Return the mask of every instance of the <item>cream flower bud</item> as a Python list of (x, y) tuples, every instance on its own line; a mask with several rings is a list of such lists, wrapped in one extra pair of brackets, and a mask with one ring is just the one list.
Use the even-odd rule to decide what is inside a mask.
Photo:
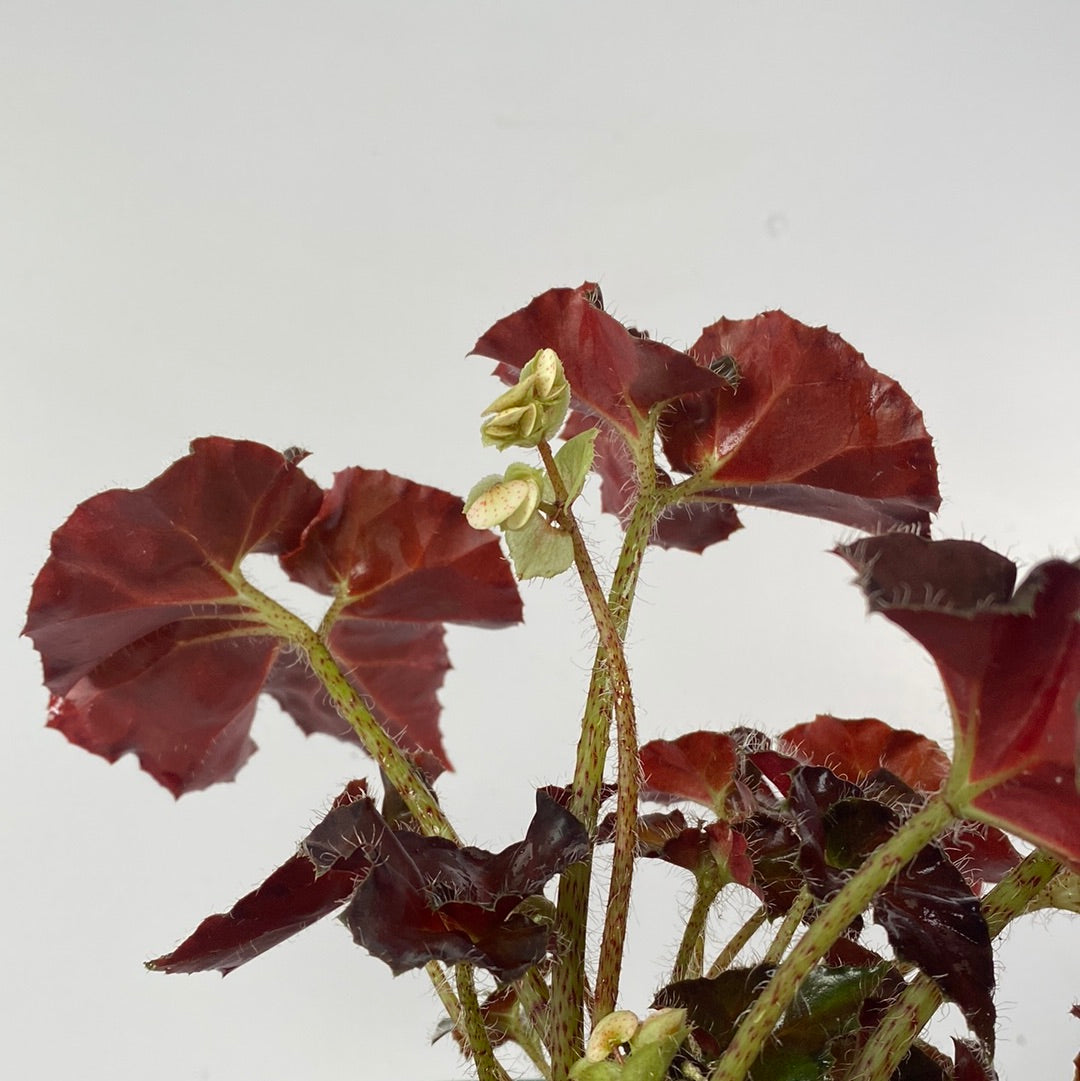
[(620, 1046), (628, 1043), (637, 1031), (640, 1023), (636, 1014), (628, 1010), (617, 1010), (607, 1015), (596, 1024), (588, 1040), (585, 1057), (590, 1062), (601, 1062)]
[(465, 514), (470, 525), (478, 529), (492, 528), (497, 525), (506, 530), (519, 530), (531, 519), (541, 499), (541, 485), (538, 473), (526, 466), (514, 464), (503, 478), (497, 475), (487, 477), (474, 487), (466, 501)]
[(522, 368), (518, 382), (493, 401), (481, 414), (490, 418), (482, 424), (481, 433), (484, 444), (497, 446), (500, 450), (512, 446), (536, 446), (543, 440), (552, 438), (559, 430), (568, 410), (570, 391), (558, 355), (550, 348), (540, 349)]

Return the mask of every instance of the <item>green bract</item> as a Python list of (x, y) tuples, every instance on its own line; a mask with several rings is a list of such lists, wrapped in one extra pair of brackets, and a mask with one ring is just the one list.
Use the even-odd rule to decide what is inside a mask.
[(490, 418), (482, 424), (481, 433), (484, 445), (493, 445), (502, 450), (512, 446), (533, 447), (557, 434), (569, 407), (570, 389), (557, 354), (550, 347), (539, 350), (523, 367), (517, 384), (495, 399), (481, 414)]

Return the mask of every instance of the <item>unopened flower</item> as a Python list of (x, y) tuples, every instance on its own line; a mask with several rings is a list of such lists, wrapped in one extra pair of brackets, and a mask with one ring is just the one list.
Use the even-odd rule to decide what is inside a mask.
[(628, 1010), (617, 1010), (607, 1015), (596, 1024), (588, 1040), (585, 1057), (590, 1062), (599, 1062), (609, 1057), (611, 1053), (621, 1046), (628, 1043), (638, 1030), (640, 1022), (636, 1014)]
[(478, 529), (487, 529), (498, 525), (504, 530), (518, 530), (524, 527), (533, 516), (540, 502), (542, 476), (538, 471), (519, 463), (513, 463), (503, 476), (490, 475), (474, 486), (465, 502), (465, 514), (470, 525)]
[(549, 347), (538, 351), (522, 369), (517, 383), (493, 401), (481, 415), (490, 417), (481, 425), (482, 442), (504, 449), (510, 446), (536, 446), (543, 440), (552, 438), (563, 424), (569, 405), (570, 391), (558, 355)]

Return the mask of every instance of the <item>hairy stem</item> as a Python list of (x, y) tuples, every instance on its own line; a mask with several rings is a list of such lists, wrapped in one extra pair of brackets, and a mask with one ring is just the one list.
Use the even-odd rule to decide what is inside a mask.
[(710, 967), (707, 974), (708, 978), (713, 978), (728, 969), (759, 928), (766, 922), (768, 914), (766, 906), (760, 905), (732, 937)]
[[(598, 628), (599, 638), (576, 755), (571, 807), (592, 835), (596, 828), (613, 708), (621, 702), (620, 761), (620, 793), (615, 854), (611, 889), (616, 915), (609, 913), (601, 962), (610, 944), (615, 960), (606, 962), (604, 999), (614, 1003), (627, 915), (621, 906), (628, 903), (636, 818), (637, 753), (633, 714), (624, 707), (632, 704), (622, 647), (645, 547), (662, 504), (655, 497), (655, 470), (651, 462), (651, 434), (637, 466), (641, 491), (627, 527), (616, 570), (604, 605), (598, 582), (593, 593), (584, 585)], [(560, 878), (555, 926), (559, 952), (553, 969), (549, 1035), (553, 1079), (563, 1081), (584, 1050), (585, 947), (592, 860), (571, 866)], [(557, 499), (566, 496), (549, 448), (541, 448)], [(591, 564), (575, 526), (575, 563), (588, 575)], [(614, 690), (618, 660), (611, 657), (622, 658), (621, 667), (627, 690), (624, 698)], [(626, 802), (632, 786), (633, 803)], [(600, 1013), (594, 1001), (593, 1017)]]
[(575, 518), (567, 503), (567, 492), (549, 445), (545, 440), (538, 446), (556, 497), (561, 506), (559, 521), (572, 540), (575, 562), (597, 629), (602, 655), (598, 658), (608, 671), (606, 689), (615, 716), (617, 739), (617, 800), (613, 860), (593, 1010), (593, 1022), (611, 1012), (617, 999), (631, 888), (637, 836), (638, 774), (639, 767), (635, 710), (622, 639), (626, 629), (617, 627)]
[(697, 877), (694, 904), (686, 923), (671, 975), (671, 982), (701, 977), (703, 968), (705, 932), (709, 912), (724, 884), (722, 877), (718, 874), (701, 873)]
[[(437, 803), (426, 782), (410, 761), (384, 730), (344, 675), (321, 637), (308, 624), (238, 574), (232, 584), (250, 607), (257, 612), (265, 623), (301, 653), (331, 699), (338, 713), (355, 731), (365, 749), (378, 762), (386, 780), (395, 788), (425, 835), (441, 836), (460, 844), (459, 839)], [(433, 960), (425, 968), (437, 994), (449, 1016), (458, 1024), (461, 1007), (441, 966)]]
[(238, 580), (232, 583), (247, 604), (257, 611), (264, 622), (302, 654), (311, 670), (323, 686), (339, 714), (355, 731), (365, 749), (378, 763), (389, 783), (393, 785), (416, 820), (421, 832), (430, 836), (442, 836), (460, 844), (459, 840), (420, 773), (377, 721), (345, 676), (322, 639), (309, 625), (238, 575)]
[(455, 968), (458, 995), (462, 1009), (461, 1016), (464, 1029), (476, 1068), (479, 1081), (510, 1081), (508, 1074), (495, 1056), (484, 1022), (476, 991), (472, 967), (464, 964), (459, 964)]
[[(924, 973), (920, 973), (894, 1001), (873, 1031), (846, 1074), (849, 1081), (887, 1081), (895, 1072), (913, 1040), (922, 1030), (944, 999), (936, 983)], [(1023, 913), (1028, 904), (1060, 868), (1059, 861), (1037, 849), (1008, 873), (982, 900), (981, 907), (992, 939), (996, 938), (1010, 921)]]
[(889, 839), (872, 853), (826, 905), (785, 959), (747, 1012), (711, 1076), (711, 1081), (743, 1081), (782, 1014), (795, 995), (801, 982), (855, 917), (862, 913), (874, 896), (930, 841), (954, 818), (954, 813), (941, 796), (932, 798), (896, 830)]
[(798, 893), (784, 918), (776, 935), (762, 959), (762, 964), (771, 965), (778, 964), (812, 903), (812, 898), (808, 888), (804, 886)]

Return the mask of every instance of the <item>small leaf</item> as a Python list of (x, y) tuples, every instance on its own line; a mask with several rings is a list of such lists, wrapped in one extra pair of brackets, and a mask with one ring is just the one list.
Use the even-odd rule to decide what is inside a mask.
[(797, 754), (809, 763), (828, 767), (841, 778), (858, 782), (881, 768), (889, 770), (914, 788), (927, 792), (937, 792), (948, 774), (950, 764), (947, 754), (936, 742), (913, 731), (895, 729), (875, 718), (843, 720), (827, 715), (818, 715), (813, 722), (796, 726), (783, 733), (781, 740), (795, 749)]
[(725, 800), (734, 780), (736, 765), (736, 746), (728, 734), (710, 731), (690, 732), (673, 740), (653, 740), (639, 748), (643, 775), (643, 795), (649, 799), (667, 802), (684, 799), (694, 801), (711, 809), (722, 819), (726, 817)]
[(524, 527), (506, 534), (506, 542), (517, 577), (522, 580), (534, 578), (553, 578), (563, 573), (574, 563), (573, 542), (569, 534), (540, 515), (534, 515)]

